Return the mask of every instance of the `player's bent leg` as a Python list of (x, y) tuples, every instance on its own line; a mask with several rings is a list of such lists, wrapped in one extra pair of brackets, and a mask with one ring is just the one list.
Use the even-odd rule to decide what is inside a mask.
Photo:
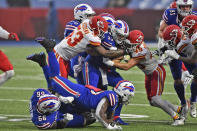
[(14, 70), (10, 70), (6, 71), (0, 75), (0, 86), (8, 80), (13, 77), (15, 73)]
[(94, 116), (91, 112), (86, 112), (81, 114), (84, 116), (84, 126), (87, 126), (93, 124), (95, 121), (96, 123), (96, 118)]
[(87, 121), (85, 117), (83, 115), (73, 114), (73, 120), (69, 121), (65, 127), (67, 128), (72, 127), (83, 127), (87, 125)]
[(167, 103), (163, 100), (162, 100), (160, 96), (153, 96), (151, 99), (150, 104), (153, 106), (161, 108), (161, 109), (167, 113), (173, 118), (174, 122), (171, 124), (175, 126), (180, 125), (184, 125), (184, 120), (180, 119), (177, 113), (170, 108), (169, 108), (168, 104), (165, 104)]

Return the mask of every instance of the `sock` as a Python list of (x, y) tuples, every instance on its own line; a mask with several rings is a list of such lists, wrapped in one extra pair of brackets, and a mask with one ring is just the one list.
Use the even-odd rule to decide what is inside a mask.
[(182, 84), (174, 84), (174, 87), (177, 94), (181, 102), (181, 106), (182, 105), (186, 104), (185, 93), (184, 85)]
[(48, 52), (48, 59), (50, 70), (50, 77), (58, 76), (60, 71), (59, 67), (59, 63), (58, 63), (55, 55), (54, 52), (50, 51), (52, 52)]
[(168, 106), (170, 108), (174, 111), (178, 113), (181, 111), (181, 106), (175, 105), (174, 105), (171, 103), (165, 100), (164, 101)]
[(0, 85), (1, 85), (11, 78), (12, 77), (13, 77), (15, 73), (14, 74), (14, 70), (9, 70), (5, 72), (0, 75)]
[(120, 113), (123, 105), (121, 104), (119, 104), (114, 113), (114, 116), (120, 116)]
[(151, 105), (154, 106), (159, 107), (160, 108), (168, 114), (169, 114), (173, 119), (176, 114), (176, 112), (171, 109), (166, 103), (164, 100), (162, 100), (160, 96), (153, 96), (151, 100)]
[(197, 84), (193, 82), (192, 83), (190, 89), (191, 87), (191, 96), (190, 101), (192, 102), (196, 102), (197, 90)]
[(43, 72), (45, 76), (45, 78), (47, 82), (48, 88), (52, 87), (51, 81), (49, 77), (50, 75), (50, 69), (48, 65), (46, 65), (42, 67)]

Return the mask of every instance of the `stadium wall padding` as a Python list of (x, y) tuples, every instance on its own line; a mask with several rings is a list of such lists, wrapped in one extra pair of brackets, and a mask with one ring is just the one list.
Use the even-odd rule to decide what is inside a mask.
[[(47, 36), (48, 34), (48, 11), (50, 11), (46, 8), (42, 9), (24, 8), (6, 8), (8, 9), (1, 8), (0, 11), (0, 25), (4, 28), (10, 32), (14, 32), (18, 33), (19, 37), (22, 39), (28, 40), (29, 39), (33, 39), (38, 36)], [(145, 40), (155, 40), (156, 38), (158, 27), (162, 16), (163, 10), (135, 10), (123, 8), (109, 8), (107, 9), (95, 9), (96, 13), (99, 14), (105, 12), (109, 13), (115, 16), (115, 18), (125, 20), (128, 24), (130, 28), (130, 30), (135, 29), (141, 29), (145, 36)], [(58, 23), (57, 30), (57, 34), (59, 39), (63, 39), (64, 27), (65, 29), (65, 24), (70, 21), (73, 20), (73, 9), (58, 9), (57, 12)]]

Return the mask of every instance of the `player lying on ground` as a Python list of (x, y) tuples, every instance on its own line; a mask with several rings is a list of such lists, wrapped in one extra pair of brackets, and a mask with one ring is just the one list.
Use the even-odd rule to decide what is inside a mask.
[(112, 61), (110, 60), (106, 60), (105, 63), (110, 66), (114, 66), (120, 69), (124, 70), (128, 70), (133, 67), (136, 66), (140, 69), (145, 73), (145, 86), (148, 100), (149, 100), (151, 106), (154, 106), (160, 108), (167, 113), (172, 117), (174, 121), (171, 125), (183, 125), (184, 123), (184, 119), (180, 119), (180, 118), (177, 113), (182, 113), (182, 117), (184, 117), (184, 111), (181, 112), (181, 107), (177, 106), (176, 106), (165, 100), (162, 100), (161, 97), (164, 87), (164, 83), (166, 75), (165, 69), (164, 69), (162, 65), (158, 64), (157, 60), (153, 58), (151, 53), (149, 49), (146, 46), (144, 42), (144, 36), (142, 32), (138, 30), (134, 30), (129, 33), (129, 35), (128, 39), (126, 42), (124, 46), (133, 50), (132, 54), (130, 54), (131, 58), (128, 62), (129, 63), (121, 63), (120, 59), (115, 59)]
[(31, 119), (35, 126), (39, 129), (59, 129), (73, 127), (83, 127), (91, 124), (95, 122), (97, 120), (92, 117), (90, 113), (86, 112), (87, 113), (81, 113), (70, 103), (75, 99), (72, 97), (64, 97), (60, 96), (58, 97), (54, 95), (49, 91), (45, 89), (40, 89), (40, 88), (36, 90), (35, 90), (31, 98), (30, 103), (30, 109)]
[(113, 121), (113, 113), (117, 105), (120, 103), (128, 104), (130, 99), (130, 98), (134, 96), (134, 87), (130, 82), (128, 83), (120, 84), (118, 87), (114, 88), (114, 91), (105, 91), (99, 90), (99, 89), (89, 85), (84, 86), (79, 84), (76, 84), (63, 77), (59, 76), (59, 65), (56, 59), (56, 57), (53, 51), (55, 44), (56, 43), (48, 41), (46, 43), (44, 39), (42, 42), (39, 38), (41, 45), (45, 47), (46, 51), (48, 52), (49, 62), (49, 68), (48, 68), (50, 71), (49, 76), (51, 80), (52, 84), (52, 91), (56, 92), (62, 96), (65, 97), (71, 96), (75, 98), (74, 99), (73, 104), (75, 104), (80, 108), (83, 110), (90, 111), (94, 110), (95, 115), (96, 117), (102, 125), (108, 129), (122, 129), (121, 127), (116, 125)]

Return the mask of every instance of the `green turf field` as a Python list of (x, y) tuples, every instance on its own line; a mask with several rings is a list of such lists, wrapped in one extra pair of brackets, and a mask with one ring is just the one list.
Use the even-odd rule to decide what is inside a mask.
[[(46, 83), (41, 68), (35, 63), (25, 60), (26, 56), (33, 53), (37, 53), (45, 50), (41, 47), (9, 47), (1, 46), (0, 49), (6, 53), (14, 67), (16, 75), (10, 80), (6, 83), (0, 87), (0, 131), (13, 130), (24, 131), (28, 131), (39, 130), (31, 123), (28, 109), (29, 100), (34, 90), (38, 88), (46, 88)], [(140, 131), (163, 131), (165, 130), (170, 131), (175, 130), (184, 131), (197, 130), (197, 120), (189, 116), (184, 126), (174, 127), (170, 125), (173, 121), (168, 115), (161, 110), (154, 107), (150, 107), (148, 101), (146, 97), (144, 85), (144, 76), (143, 72), (136, 68), (134, 68), (128, 71), (119, 71), (123, 77), (127, 80), (133, 81), (136, 90), (135, 96), (130, 105), (124, 107), (121, 114), (122, 114), (124, 120), (131, 124), (127, 126), (122, 126), (123, 130), (133, 131), (131, 130)], [(167, 74), (164, 92), (162, 98), (168, 100), (174, 104), (179, 104), (179, 101), (173, 87), (173, 82), (168, 66), (165, 66)], [(92, 125), (85, 128), (69, 129), (60, 129), (63, 130), (104, 130), (100, 123), (96, 123)], [(186, 95), (188, 99), (190, 95), (190, 90), (188, 86)]]

